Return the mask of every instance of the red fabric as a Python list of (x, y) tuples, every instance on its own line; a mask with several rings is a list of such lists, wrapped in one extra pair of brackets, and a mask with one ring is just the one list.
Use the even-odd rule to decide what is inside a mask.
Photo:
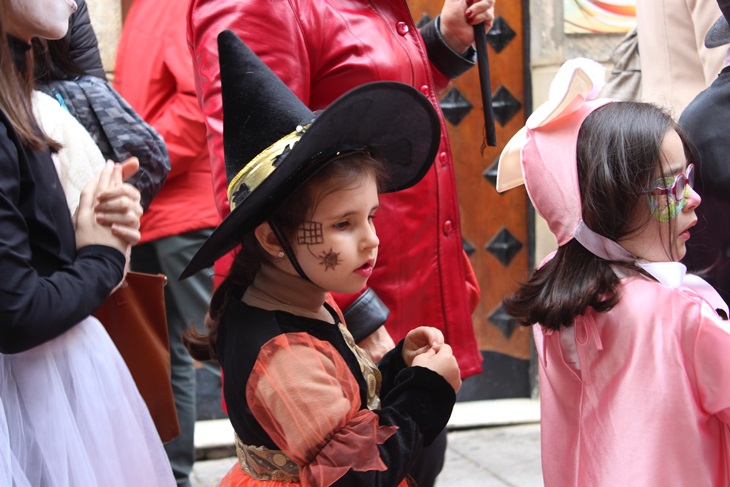
[[(223, 160), (222, 117), (217, 41), (217, 34), (230, 28), (253, 49), (311, 109), (322, 109), (343, 93), (363, 83), (380, 80), (394, 80), (411, 84), (427, 95), (440, 114), (442, 133), (441, 145), (434, 165), (420, 183), (409, 190), (381, 196), (381, 206), (376, 223), (380, 244), (378, 263), (368, 283), (392, 312), (386, 326), (396, 342), (417, 325), (432, 325), (443, 330), (447, 341), (453, 348), (464, 377), (481, 372), (481, 360), (472, 325), (471, 313), (478, 298), (478, 285), (463, 252), (452, 157), (445, 123), (438, 104), (438, 91), (446, 87), (449, 80), (430, 66), (422, 39), (418, 33), (404, 0), (291, 0), (274, 5), (256, 0), (193, 0), (188, 11), (188, 41), (195, 61), (197, 93), (207, 121), (217, 207), (224, 217), (229, 211), (226, 196), (226, 179)], [(335, 296), (344, 310), (356, 296)]]
[(289, 482), (281, 482), (277, 480), (256, 480), (251, 477), (241, 469), (239, 463), (235, 463), (223, 478), (217, 487), (298, 487), (302, 484)]
[[(287, 482), (256, 480), (252, 478), (241, 469), (237, 462), (227, 473), (217, 487), (297, 487), (303, 484), (298, 484)], [(408, 487), (407, 480), (404, 479), (397, 487)]]
[(397, 431), (398, 426), (380, 426), (378, 414), (368, 409), (361, 409), (359, 386), (342, 356), (329, 343), (321, 341), (305, 333), (282, 334), (270, 341), (262, 348), (246, 386), (246, 399), (253, 415), (270, 437), (300, 468), (300, 479), (303, 485), (330, 486), (350, 470), (361, 471), (385, 471), (387, 466), (380, 457), (378, 447)]
[(164, 2), (164, 7), (160, 7), (155, 0), (136, 0), (129, 12), (118, 47), (115, 71), (115, 88), (146, 121), (155, 128), (165, 140), (171, 163), (171, 170), (163, 187), (141, 219), (142, 243), (205, 228), (216, 227), (221, 220), (214, 205), (210, 165), (206, 142), (206, 130), (203, 116), (197, 103), (192, 75), (192, 63), (185, 39), (185, 22), (186, 2), (174, 1)]
[[(325, 302), (330, 305), (337, 314), (341, 322), (346, 326), (346, 323), (343, 315), (337, 303), (329, 292), (325, 296)], [(225, 397), (222, 392), (221, 397), (221, 403), (223, 411), (227, 414), (228, 412)], [(215, 263), (217, 264), (223, 261), (228, 261), (231, 254), (228, 254)], [(221, 384), (223, 381), (223, 371), (221, 368)], [(228, 262), (229, 267), (231, 262)], [(221, 386), (221, 392), (223, 389)]]

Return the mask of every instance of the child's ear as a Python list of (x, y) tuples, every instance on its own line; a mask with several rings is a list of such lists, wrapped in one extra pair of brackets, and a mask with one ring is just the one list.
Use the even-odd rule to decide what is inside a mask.
[(268, 222), (263, 222), (256, 228), (254, 232), (257, 239), (264, 251), (274, 257), (280, 257), (282, 254), (282, 246), (272, 229)]

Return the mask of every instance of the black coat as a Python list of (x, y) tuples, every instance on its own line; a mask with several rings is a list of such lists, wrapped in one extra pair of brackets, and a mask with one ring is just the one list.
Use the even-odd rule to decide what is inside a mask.
[(69, 42), (70, 51), (74, 61), (81, 70), (88, 74), (104, 79), (106, 79), (104, 68), (102, 64), (97, 38), (91, 24), (88, 12), (88, 8), (84, 0), (77, 0), (77, 11), (71, 16), (67, 38)]
[(679, 122), (689, 137), (694, 146), (698, 175), (695, 187), (702, 198), (702, 202), (696, 211), (699, 220), (687, 245), (687, 254), (683, 261), (690, 271), (698, 272), (709, 269), (705, 277), (718, 291), (726, 302), (730, 302), (730, 87), (730, 67), (726, 67), (712, 84), (695, 98), (681, 115)]

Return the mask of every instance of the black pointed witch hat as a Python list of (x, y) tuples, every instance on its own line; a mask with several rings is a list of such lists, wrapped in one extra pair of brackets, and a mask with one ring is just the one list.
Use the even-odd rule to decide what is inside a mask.
[(339, 154), (363, 150), (384, 163), (386, 175), (383, 192), (393, 192), (407, 188), (417, 183), (429, 169), (439, 145), (440, 126), (437, 114), (428, 99), (409, 85), (395, 82), (376, 82), (363, 85), (344, 94), (324, 110), (315, 114), (305, 106), (273, 72), (232, 31), (223, 31), (218, 38), (224, 122), (223, 131), (226, 171), (229, 184), (228, 195), (232, 212), (215, 230), (198, 251), (180, 277), (182, 279), (208, 266), (238, 245), (243, 235), (267, 219), (274, 209), (294, 190)]

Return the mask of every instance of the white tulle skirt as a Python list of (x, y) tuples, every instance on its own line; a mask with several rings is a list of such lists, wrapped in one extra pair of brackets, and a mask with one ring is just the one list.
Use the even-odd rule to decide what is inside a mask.
[(0, 486), (27, 487), (141, 487), (174, 486), (175, 482), (163, 447), (147, 409), (124, 362), (102, 325), (94, 317), (89, 317), (59, 337), (29, 351), (12, 355), (0, 355)]

